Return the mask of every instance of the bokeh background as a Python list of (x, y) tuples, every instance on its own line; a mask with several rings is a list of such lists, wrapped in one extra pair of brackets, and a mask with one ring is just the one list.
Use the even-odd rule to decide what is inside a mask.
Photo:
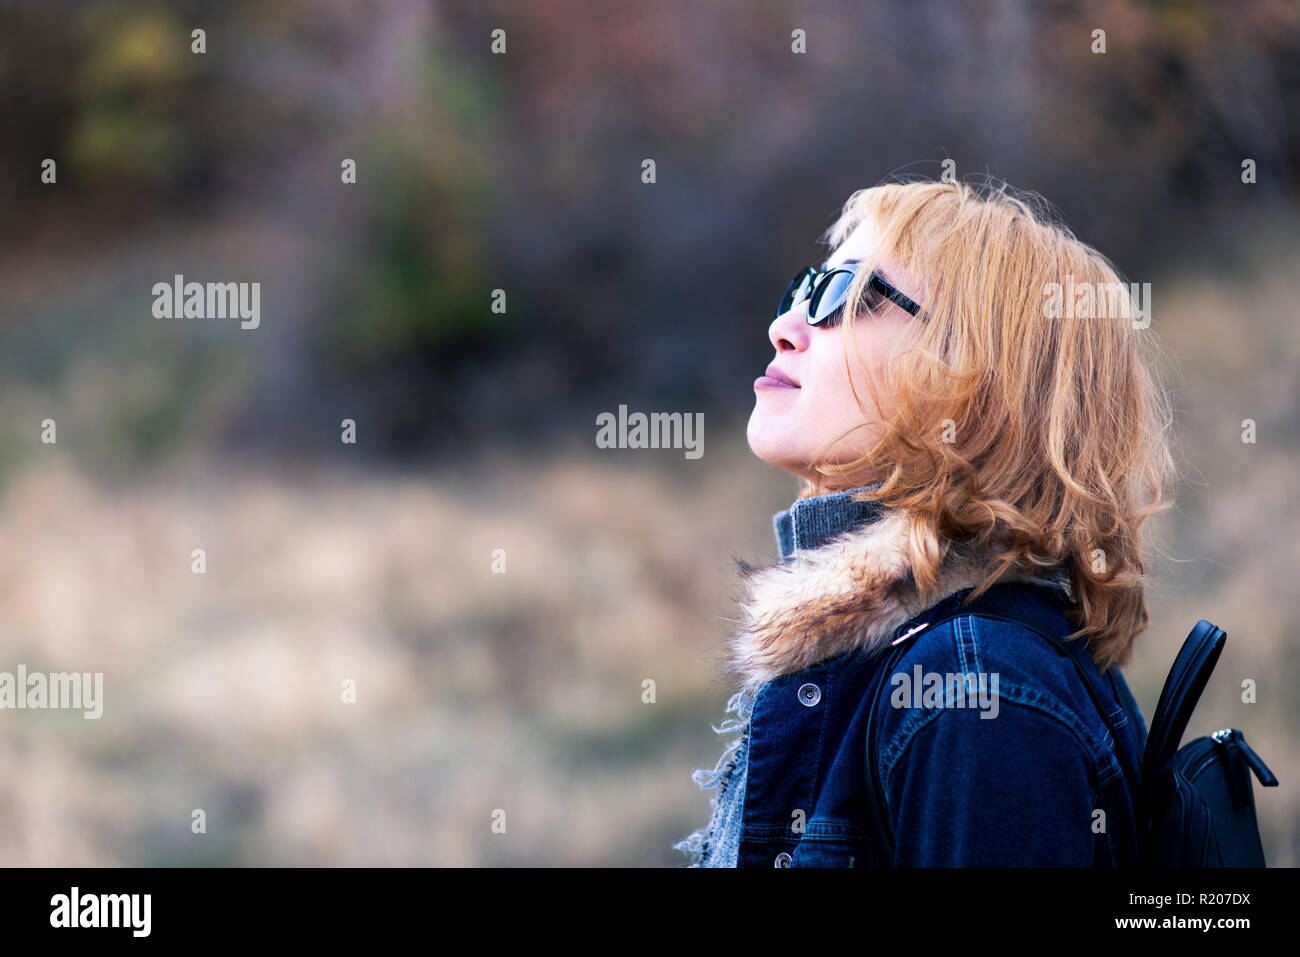
[[(732, 688), (713, 679), (737, 585), (732, 558), (772, 559), (771, 513), (790, 504), (798, 483), (753, 458), (742, 437), (776, 299), (851, 191), (894, 175), (991, 174), (1050, 198), (1077, 233), (1154, 291), (1153, 329), (1171, 359), (1182, 479), (1177, 508), (1157, 522), (1152, 619), (1127, 674), (1148, 720), (1170, 662), (1198, 617), (1225, 627), (1230, 641), (1188, 735), (1238, 726), (1283, 781), (1256, 794), (1269, 864), (1300, 864), (1300, 673), (1296, 477), (1300, 472), (1300, 208), (1300, 16), (1294, 3), (694, 2), (77, 2), (0, 4), (0, 670), (104, 671), (105, 717), (54, 711), (0, 712), (0, 865), (227, 864), (680, 865), (671, 844), (708, 819), (710, 796), (689, 775), (714, 764), (728, 740), (713, 733)], [(261, 325), (153, 318), (151, 286), (179, 272), (191, 280), (262, 282)], [(622, 404), (633, 410), (704, 413), (704, 455), (595, 448), (595, 417)], [(207, 574), (191, 573), (191, 549), (207, 550)], [(357, 421), (357, 444), (339, 441), (343, 418)], [(1258, 704), (1240, 702), (1244, 678), (1258, 682)], [(191, 834), (192, 809), (206, 810), (207, 834)], [(57, 160), (57, 183), (39, 181), (43, 159)], [(40, 442), (43, 419), (57, 421), (57, 444)], [(191, 53), (192, 29), (206, 30), (207, 53)], [(793, 29), (806, 30), (807, 54), (791, 53)], [(493, 810), (507, 811), (507, 834), (491, 833)], [(357, 161), (357, 184), (339, 181), (346, 158)], [(343, 680), (357, 681), (357, 703), (340, 702)], [(506, 290), (506, 314), (491, 311), (493, 289)], [(505, 30), (506, 54), (491, 52), (492, 30)], [(657, 182), (641, 182), (643, 159), (655, 159)], [(1242, 183), (1242, 160), (1256, 161), (1257, 182)], [(657, 702), (642, 703), (643, 679), (655, 679)]]

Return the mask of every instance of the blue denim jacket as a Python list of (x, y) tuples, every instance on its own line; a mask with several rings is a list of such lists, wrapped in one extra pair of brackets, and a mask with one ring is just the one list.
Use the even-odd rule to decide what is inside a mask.
[[(1136, 768), (1147, 736), (1141, 713), (1118, 669), (1094, 682), (1122, 740), (1116, 742), (1074, 670), (1042, 637), (1015, 623), (966, 616), (920, 631), (887, 680), (875, 718), (880, 772), (895, 844), (894, 866), (1131, 866), (1137, 862), (1134, 796), (1116, 749)], [(694, 772), (701, 788), (718, 788), (710, 822), (673, 847), (691, 857), (690, 866), (876, 866), (866, 794), (865, 728), (868, 690), (886, 657), (852, 651), (769, 681), (754, 693), (733, 694), (726, 711), (737, 715), (714, 730), (740, 733), (713, 769)], [(802, 500), (773, 519), (783, 560), (877, 514), (877, 503), (854, 503), (845, 492)], [(1030, 617), (1060, 636), (1070, 632), (1062, 593), (1032, 583), (999, 583), (987, 592), (989, 605)], [(921, 621), (960, 603), (970, 588), (950, 595), (914, 620)], [(1072, 652), (1097, 677), (1091, 657), (1080, 642), (1069, 642)], [(973, 675), (971, 693), (957, 699), (955, 676)]]

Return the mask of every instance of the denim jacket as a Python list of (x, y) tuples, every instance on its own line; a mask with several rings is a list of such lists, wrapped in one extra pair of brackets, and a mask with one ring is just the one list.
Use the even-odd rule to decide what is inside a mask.
[[(1117, 667), (1100, 676), (1085, 646), (1074, 640), (1067, 645), (1089, 672), (1120, 739), (1114, 738), (1073, 668), (1043, 637), (1016, 623), (964, 615), (930, 628), (917, 626), (960, 603), (984, 576), (977, 556), (958, 557), (944, 572), (939, 600), (908, 599), (905, 534), (897, 513), (844, 492), (802, 500), (773, 519), (782, 562), (763, 570), (744, 566), (751, 596), (732, 648), (731, 666), (745, 679), (726, 707), (735, 716), (714, 730), (740, 733), (713, 769), (694, 772), (697, 785), (718, 789), (709, 823), (673, 846), (691, 857), (689, 866), (1131, 866), (1136, 863), (1135, 798), (1121, 760), (1136, 768), (1146, 739), (1145, 721)], [(1061, 637), (1073, 630), (1063, 613), (1070, 603), (1068, 579), (1026, 573), (1003, 576), (986, 594), (987, 606), (1027, 616)], [(875, 719), (879, 770), (896, 851), (891, 862), (876, 861), (867, 789), (865, 728), (869, 690), (894, 640), (912, 631), (908, 646), (882, 688)]]

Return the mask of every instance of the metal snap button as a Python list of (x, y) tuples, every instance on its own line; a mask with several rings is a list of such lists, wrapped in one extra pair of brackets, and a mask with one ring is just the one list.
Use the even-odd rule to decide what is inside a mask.
[(789, 867), (792, 859), (791, 855), (786, 852), (781, 852), (776, 856), (774, 866), (777, 867)]
[(807, 707), (812, 707), (818, 704), (821, 698), (821, 690), (815, 683), (806, 683), (799, 688), (797, 694), (798, 698), (803, 705)]

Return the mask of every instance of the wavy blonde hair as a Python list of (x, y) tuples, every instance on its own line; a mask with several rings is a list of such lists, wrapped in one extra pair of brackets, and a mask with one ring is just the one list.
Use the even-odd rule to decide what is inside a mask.
[[(837, 248), (862, 220), (872, 218), (879, 242), (859, 269), (843, 311), (846, 369), (853, 322), (872, 321), (861, 300), (865, 280), (881, 258), (888, 258), (924, 287), (903, 290), (921, 303), (926, 318), (917, 340), (893, 355), (885, 368), (891, 403), (875, 446), (855, 462), (830, 464), (821, 457), (841, 436), (821, 446), (801, 497), (882, 481), (883, 485), (856, 497), (912, 512), (912, 571), (923, 594), (938, 586), (940, 565), (953, 544), (980, 549), (994, 558), (994, 570), (973, 592), (981, 595), (1012, 564), (1053, 569), (1070, 583), (1072, 638), (1085, 638), (1099, 668), (1129, 663), (1134, 639), (1150, 623), (1144, 595), (1143, 522), (1171, 506), (1176, 467), (1168, 447), (1172, 414), (1157, 373), (1162, 355), (1151, 330), (1135, 328), (1129, 296), (1119, 296), (1118, 314), (1104, 318), (1048, 318), (1047, 284), (1123, 283), (1110, 260), (1078, 239), (1041, 197), (997, 183), (896, 182), (856, 191), (821, 241)], [(862, 376), (879, 410), (879, 386), (868, 373)]]

